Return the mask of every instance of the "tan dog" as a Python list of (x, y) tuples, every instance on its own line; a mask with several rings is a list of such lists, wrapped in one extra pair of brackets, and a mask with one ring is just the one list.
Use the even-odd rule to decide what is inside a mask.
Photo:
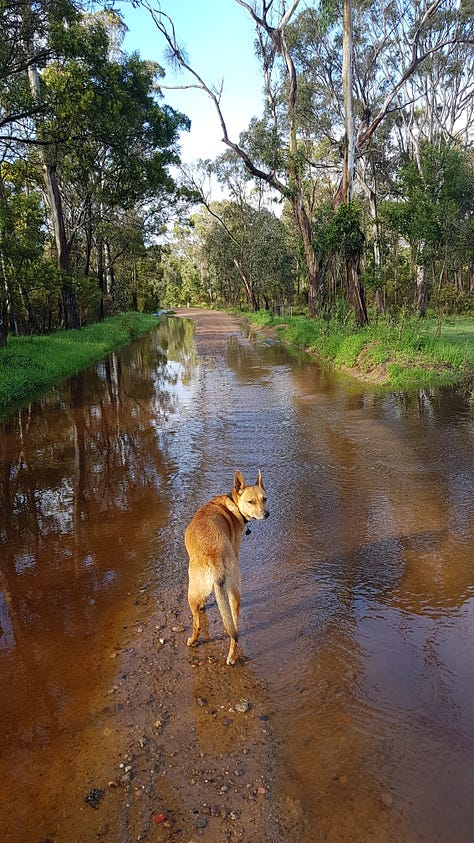
[(230, 637), (230, 646), (226, 661), (230, 665), (235, 664), (238, 635), (238, 622), (240, 603), (241, 579), (238, 558), (243, 530), (247, 522), (252, 519), (263, 520), (269, 516), (266, 494), (259, 469), (256, 485), (247, 486), (240, 471), (235, 472), (232, 494), (215, 497), (196, 512), (185, 533), (185, 544), (189, 557), (189, 578), (188, 599), (193, 618), (193, 632), (186, 642), (189, 647), (197, 643), (200, 631), (199, 607), (204, 608), (206, 599), (214, 589), (218, 606), (226, 631)]

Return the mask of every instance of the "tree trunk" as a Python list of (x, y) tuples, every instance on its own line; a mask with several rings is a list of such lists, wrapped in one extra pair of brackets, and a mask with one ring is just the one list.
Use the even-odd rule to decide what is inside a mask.
[(27, 334), (34, 334), (36, 326), (33, 311), (29, 297), (27, 292), (20, 283), (19, 288), (22, 299), (26, 315)]
[(108, 296), (111, 296), (113, 289), (115, 281), (114, 269), (111, 254), (110, 244), (107, 241), (105, 244), (105, 258), (106, 280), (106, 291)]
[(92, 212), (90, 195), (88, 196), (86, 202), (85, 226), (86, 248), (84, 271), (84, 277), (88, 278), (90, 270), (91, 255), (92, 249)]
[(104, 273), (103, 250), (103, 240), (101, 234), (97, 238), (97, 242), (96, 246), (97, 250), (97, 274), (99, 293), (99, 321), (103, 321), (105, 317), (104, 298), (105, 288)]
[(381, 287), (377, 287), (375, 295), (376, 309), (377, 317), (385, 313), (386, 306), (385, 301), (385, 297), (383, 289)]
[(368, 316), (367, 312), (364, 287), (360, 283), (360, 256), (350, 256), (346, 262), (346, 278), (348, 299), (353, 309), (357, 325), (362, 326), (368, 323)]
[(343, 201), (350, 203), (352, 199), (353, 183), (355, 163), (355, 130), (353, 88), (353, 38), (352, 5), (351, 0), (343, 0), (343, 53), (342, 76), (345, 130), (343, 183), (342, 187)]
[(294, 215), (301, 235), (308, 276), (308, 302), (309, 314), (311, 318), (319, 317), (325, 294), (325, 284), (324, 271), (317, 257), (312, 241), (312, 229), (311, 222), (306, 212), (300, 193), (300, 188), (298, 188), (292, 202)]
[(240, 276), (246, 292), (248, 301), (253, 311), (255, 312), (258, 310), (258, 306), (255, 295), (252, 282), (249, 279), (243, 269), (240, 262), (237, 258), (234, 258), (234, 264)]
[[(62, 281), (61, 292), (62, 320), (65, 328), (80, 328), (79, 313), (70, 275), (70, 266), (69, 249), (66, 235), (60, 190), (58, 184), (55, 165), (51, 164), (46, 161), (43, 148), (39, 147), (42, 164), (42, 172), (47, 200), (50, 209), (54, 240), (56, 246), (58, 267)], [(30, 42), (26, 47), (30, 61), (28, 68), (28, 76), (31, 93), (35, 100), (40, 100), (40, 91), (38, 69), (33, 59), (34, 51)]]
[(418, 265), (416, 272), (416, 308), (420, 316), (424, 317), (426, 314), (428, 299), (428, 278), (425, 266)]
[[(350, 204), (352, 199), (355, 163), (355, 129), (353, 87), (353, 37), (352, 0), (343, 0), (343, 56), (342, 75), (345, 129), (344, 148), (344, 166), (342, 182), (333, 203), (335, 211), (343, 203)], [(354, 311), (356, 321), (359, 326), (367, 324), (368, 320), (364, 289), (360, 281), (360, 255), (349, 255), (346, 259), (346, 280), (348, 300)]]

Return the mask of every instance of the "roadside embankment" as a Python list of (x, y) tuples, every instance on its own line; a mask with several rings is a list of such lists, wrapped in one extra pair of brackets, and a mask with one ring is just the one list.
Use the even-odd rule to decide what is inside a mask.
[(0, 349), (0, 417), (6, 415), (19, 405), (36, 397), (55, 384), (85, 368), (121, 346), (150, 330), (157, 322), (157, 316), (133, 312), (127, 312), (77, 330), (58, 331), (49, 335), (9, 337), (6, 347)]
[(244, 314), (254, 329), (273, 334), (289, 346), (309, 353), (355, 379), (379, 388), (408, 391), (435, 386), (452, 385), (472, 378), (474, 371), (474, 317), (452, 317), (441, 324), (435, 319), (409, 318), (396, 324), (384, 319), (359, 329), (331, 320), (313, 319), (297, 316), (287, 318), (275, 316), (265, 311)]

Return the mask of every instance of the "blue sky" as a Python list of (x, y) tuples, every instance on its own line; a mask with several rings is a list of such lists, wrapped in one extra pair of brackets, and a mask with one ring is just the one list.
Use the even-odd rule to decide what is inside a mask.
[[(161, 9), (173, 19), (178, 40), (186, 49), (191, 64), (209, 85), (218, 85), (223, 77), (224, 85), (221, 105), (231, 138), (237, 140), (239, 132), (246, 128), (252, 116), (260, 115), (263, 107), (261, 74), (254, 52), (255, 31), (248, 13), (233, 0), (161, 0)], [(187, 115), (192, 121), (191, 132), (183, 134), (181, 139), (182, 159), (188, 163), (199, 158), (213, 158), (227, 149), (220, 141), (222, 134), (214, 105), (203, 92), (192, 90), (175, 91), (163, 90), (166, 103)], [(134, 9), (127, 2), (119, 5), (129, 31), (123, 45), (127, 52), (138, 51), (143, 59), (155, 60), (167, 70), (163, 85), (189, 84), (190, 78), (184, 73), (177, 75), (166, 65), (165, 54), (166, 45), (149, 14), (144, 9)]]

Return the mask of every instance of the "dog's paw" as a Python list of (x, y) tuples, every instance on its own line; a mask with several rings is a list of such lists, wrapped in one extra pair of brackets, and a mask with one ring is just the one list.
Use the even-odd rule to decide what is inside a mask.
[(236, 659), (237, 658), (228, 656), (226, 660), (226, 664), (230, 666), (235, 665), (236, 661)]
[(196, 646), (197, 642), (197, 639), (192, 638), (194, 637), (189, 637), (186, 642), (188, 647), (191, 647)]

